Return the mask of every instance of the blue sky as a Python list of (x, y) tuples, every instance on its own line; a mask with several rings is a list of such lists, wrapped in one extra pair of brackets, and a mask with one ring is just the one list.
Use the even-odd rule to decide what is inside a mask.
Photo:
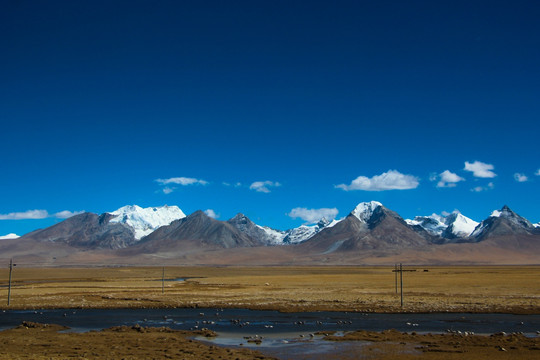
[(23, 233), (58, 222), (67, 216), (82, 210), (101, 213), (129, 204), (144, 206), (177, 205), (186, 213), (210, 209), (223, 221), (241, 211), (258, 223), (282, 229), (298, 226), (323, 213), (344, 217), (361, 201), (377, 200), (406, 218), (457, 209), (478, 222), (505, 204), (535, 223), (540, 221), (540, 164), (538, 146), (540, 107), (540, 5), (537, 1), (195, 1), (6, 1), (0, 16), (0, 134), (2, 145), (0, 188), (0, 234)]

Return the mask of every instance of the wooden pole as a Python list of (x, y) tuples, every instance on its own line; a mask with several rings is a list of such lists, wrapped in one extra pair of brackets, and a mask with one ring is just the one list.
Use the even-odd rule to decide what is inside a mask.
[(164, 279), (165, 269), (163, 266), (162, 271), (162, 294), (164, 294)]
[(400, 279), (401, 298), (401, 307), (403, 307), (403, 270), (401, 262), (399, 265)]
[(13, 260), (11, 257), (10, 262), (9, 269), (10, 269), (9, 274), (9, 278), (8, 293), (8, 297), (7, 304), (9, 307), (10, 303), (11, 287), (12, 281), (12, 274), (13, 264)]

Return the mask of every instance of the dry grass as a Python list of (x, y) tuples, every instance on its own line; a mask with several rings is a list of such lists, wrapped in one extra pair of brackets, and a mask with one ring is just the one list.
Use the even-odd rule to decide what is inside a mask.
[(211, 332), (205, 331), (192, 332), (171, 330), (164, 328), (117, 327), (101, 331), (94, 331), (83, 333), (61, 333), (62, 327), (55, 325), (46, 325), (31, 323), (25, 323), (17, 328), (0, 332), (0, 359), (30, 359), (34, 360), (67, 359), (128, 359), (132, 360), (145, 359), (182, 359), (189, 360), (212, 359), (248, 360), (255, 359), (275, 359), (263, 355), (257, 351), (248, 349), (227, 349), (205, 344), (189, 339), (194, 336), (212, 336)]
[[(395, 292), (395, 277), (391, 267), (165, 267), (165, 275), (167, 279), (186, 277), (191, 279), (184, 282), (167, 281), (162, 295), (162, 267), (82, 268), (33, 268), (15, 267), (13, 274), (13, 284), (10, 309), (54, 308), (228, 307), (279, 310), (284, 311), (331, 310), (339, 311), (386, 312), (408, 311), (413, 312), (483, 312), (540, 313), (540, 288), (537, 281), (540, 276), (540, 266), (478, 266), (474, 267), (416, 267), (416, 272), (404, 273), (405, 306), (401, 309), (399, 297)], [(0, 308), (7, 309), (7, 288), (0, 289)], [(7, 286), (8, 269), (1, 269), (0, 274), (0, 286)]]

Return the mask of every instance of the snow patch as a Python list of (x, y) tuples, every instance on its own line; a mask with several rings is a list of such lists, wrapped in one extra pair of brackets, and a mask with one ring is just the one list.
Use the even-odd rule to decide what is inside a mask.
[(167, 206), (142, 208), (136, 205), (128, 205), (110, 213), (110, 214), (116, 216), (109, 222), (118, 223), (123, 223), (130, 227), (134, 230), (135, 239), (139, 240), (143, 237), (148, 235), (158, 228), (162, 226), (168, 225), (174, 221), (180, 219), (187, 217), (177, 206)]
[(268, 236), (269, 241), (269, 245), (279, 245), (283, 244), (283, 240), (286, 236), (288, 234), (284, 231), (276, 230), (266, 226), (255, 225), (260, 229), (263, 230)]
[(270, 240), (269, 245), (280, 245), (297, 244), (306, 241), (324, 229), (330, 227), (334, 226), (342, 220), (335, 220), (335, 219), (330, 222), (323, 217), (316, 225), (304, 225), (285, 231), (276, 230), (265, 226), (256, 225), (258, 228), (266, 232)]
[(413, 220), (407, 219), (405, 220), (408, 225), (413, 226), (420, 226), (430, 234), (438, 236), (449, 236), (451, 234), (456, 237), (467, 237), (471, 235), (479, 223), (463, 215), (457, 210), (446, 216), (435, 214), (428, 216), (416, 216)]
[(337, 250), (343, 244), (345, 240), (340, 240), (338, 241), (337, 241), (333, 244), (324, 252), (323, 251), (323, 255), (326, 255), (331, 253)]
[(444, 231), (449, 226), (445, 222), (445, 217), (434, 213), (429, 216), (416, 216), (413, 220), (409, 219), (405, 220), (408, 225), (413, 226), (419, 226), (428, 232), (433, 235), (441, 236)]
[(380, 202), (374, 201), (370, 201), (372, 202), (363, 202), (357, 205), (355, 209), (351, 212), (351, 214), (358, 218), (361, 222), (367, 223), (372, 216), (375, 210), (378, 208), (383, 206)]

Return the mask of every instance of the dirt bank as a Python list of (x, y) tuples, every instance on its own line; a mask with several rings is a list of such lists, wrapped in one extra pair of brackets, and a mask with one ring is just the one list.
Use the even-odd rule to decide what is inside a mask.
[(85, 333), (65, 333), (60, 331), (67, 329), (61, 326), (32, 323), (27, 322), (16, 328), (0, 332), (0, 359), (64, 359), (68, 358), (87, 359), (170, 359), (241, 359), (275, 359), (263, 355), (257, 351), (246, 349), (228, 349), (204, 344), (191, 338), (195, 336), (215, 336), (211, 331), (181, 331), (164, 328), (146, 328), (137, 326), (129, 327), (116, 327), (100, 331), (92, 331)]
[(488, 336), (473, 335), (469, 333), (433, 334), (402, 333), (394, 330), (388, 330), (382, 332), (356, 331), (347, 333), (342, 336), (329, 335), (325, 336), (325, 340), (332, 341), (346, 341), (369, 342), (360, 348), (359, 358), (386, 360), (395, 358), (404, 359), (449, 359), (474, 359), (478, 360), (521, 359), (540, 359), (540, 337), (528, 338), (520, 334), (495, 334)]

